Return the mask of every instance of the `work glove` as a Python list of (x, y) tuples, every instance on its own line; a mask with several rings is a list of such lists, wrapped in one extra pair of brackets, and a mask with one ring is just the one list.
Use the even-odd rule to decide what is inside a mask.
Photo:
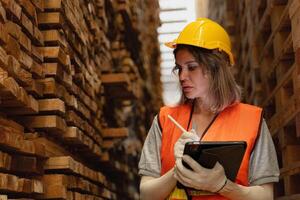
[(174, 177), (181, 183), (185, 186), (188, 187), (193, 188), (197, 190), (203, 190), (215, 193), (216, 192), (218, 192), (223, 189), (227, 182), (227, 178), (225, 174), (223, 166), (218, 162), (215, 165), (212, 169), (204, 168), (188, 155), (183, 155), (182, 160), (188, 164), (192, 169), (192, 170), (186, 168), (182, 165), (182, 161), (180, 160), (176, 160), (176, 163), (174, 173)]
[(200, 140), (199, 136), (196, 133), (194, 129), (190, 129), (192, 130), (188, 132), (187, 131), (182, 133), (181, 137), (178, 139), (174, 146), (174, 154), (175, 160), (180, 160), (180, 163), (182, 158), (185, 145), (187, 142), (198, 141)]

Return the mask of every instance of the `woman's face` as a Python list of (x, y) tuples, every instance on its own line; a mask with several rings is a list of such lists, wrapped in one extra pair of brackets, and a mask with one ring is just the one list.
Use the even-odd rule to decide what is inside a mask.
[(205, 71), (202, 67), (196, 60), (192, 54), (187, 50), (185, 49), (180, 49), (176, 54), (176, 65), (175, 69), (178, 73), (179, 79), (182, 89), (183, 94), (189, 99), (199, 98), (203, 99), (208, 93), (209, 85), (209, 81), (208, 74), (203, 71)]

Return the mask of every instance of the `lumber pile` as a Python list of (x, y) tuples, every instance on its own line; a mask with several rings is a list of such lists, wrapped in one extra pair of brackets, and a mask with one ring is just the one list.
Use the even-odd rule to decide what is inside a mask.
[[(274, 141), (276, 145), (280, 167), (280, 181), (275, 187), (275, 193), (276, 199), (298, 199), (300, 195), (299, 180), (300, 182), (300, 158), (298, 153), (300, 149), (300, 140), (299, 115), (300, 111), (299, 102), (299, 72), (300, 64), (299, 59), (300, 39), (299, 35), (300, 3), (296, 0), (262, 0), (258, 1), (224, 1), (224, 9), (218, 11), (212, 16), (220, 16), (219, 21), (228, 27), (234, 22), (236, 28), (231, 33), (235, 42), (234, 46), (236, 54), (237, 66), (239, 77), (239, 81), (244, 88), (245, 92), (245, 101), (259, 105), (264, 108), (266, 118)], [(231, 20), (227, 21), (228, 16)]]
[[(156, 29), (159, 25), (158, 14), (158, 2), (148, 3), (146, 8), (141, 1), (81, 0), (0, 0), (0, 138), (0, 198), (7, 199), (23, 198), (34, 199), (138, 199), (138, 184), (137, 165), (141, 144), (154, 116), (162, 103), (159, 62), (159, 52)], [(124, 178), (122, 183), (114, 174), (121, 174)]]

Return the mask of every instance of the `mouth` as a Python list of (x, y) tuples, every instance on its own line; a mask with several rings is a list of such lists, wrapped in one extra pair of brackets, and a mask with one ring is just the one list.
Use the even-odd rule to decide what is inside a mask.
[(185, 92), (189, 92), (194, 88), (189, 86), (185, 86), (181, 88), (183, 89), (182, 90)]

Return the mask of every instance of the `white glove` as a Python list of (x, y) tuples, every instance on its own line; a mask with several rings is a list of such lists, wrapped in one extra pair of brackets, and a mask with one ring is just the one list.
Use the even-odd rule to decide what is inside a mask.
[(175, 178), (184, 185), (188, 187), (194, 188), (198, 190), (203, 190), (211, 192), (218, 192), (225, 186), (227, 182), (227, 178), (225, 174), (223, 166), (218, 162), (215, 165), (212, 169), (204, 168), (189, 156), (188, 155), (184, 155), (182, 159), (193, 169), (191, 170), (190, 170), (184, 167), (181, 160), (176, 160), (176, 164), (175, 168), (176, 168), (174, 175)]
[(199, 141), (200, 139), (198, 135), (196, 133), (194, 129), (190, 130), (192, 131), (187, 132), (183, 132), (181, 136), (177, 141), (174, 146), (174, 152), (175, 160), (181, 159), (182, 158), (185, 145), (188, 142), (195, 141)]

